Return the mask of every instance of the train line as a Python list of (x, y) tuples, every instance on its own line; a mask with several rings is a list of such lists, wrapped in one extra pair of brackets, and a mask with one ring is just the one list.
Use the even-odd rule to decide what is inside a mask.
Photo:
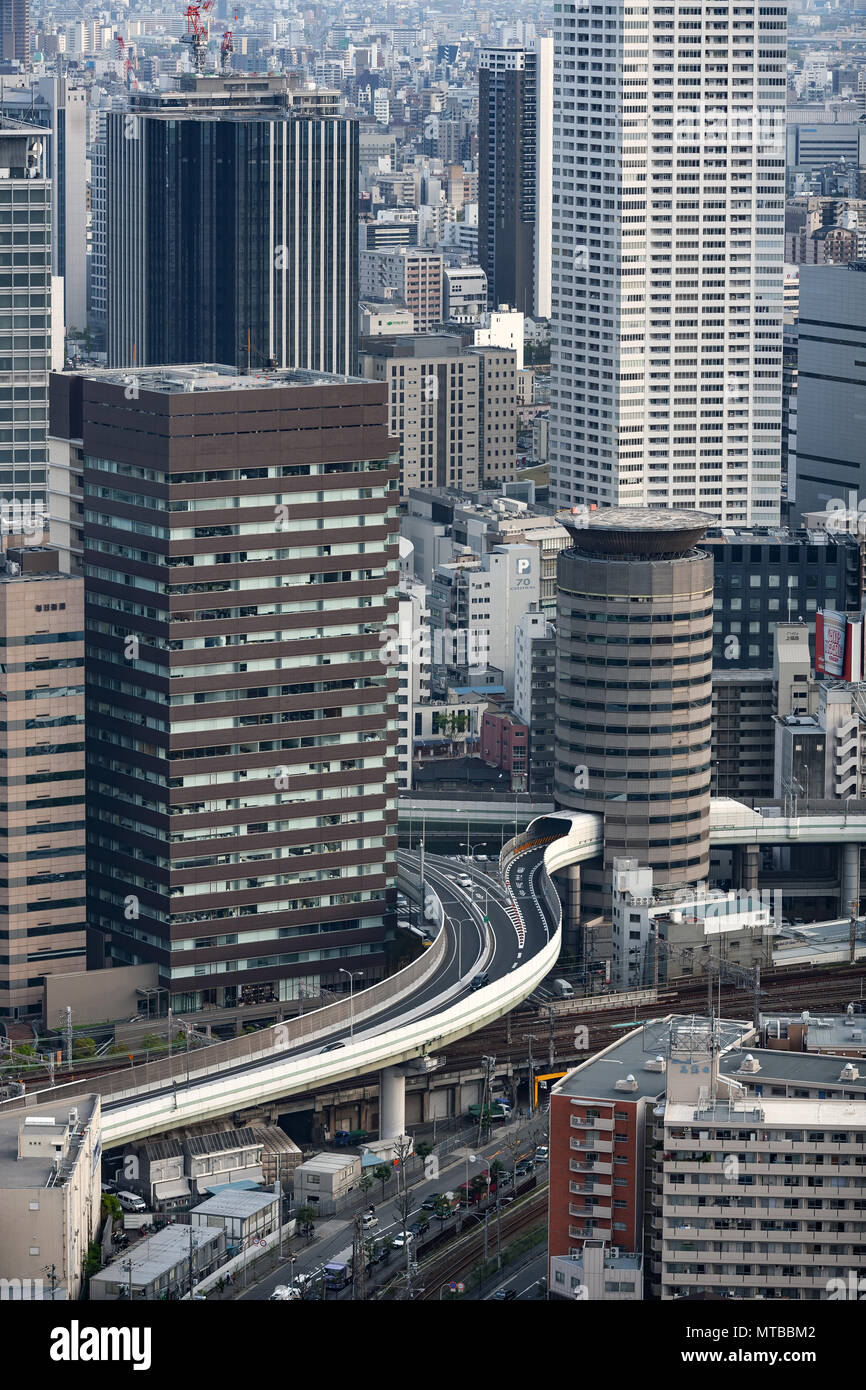
[[(484, 1225), (480, 1221), (470, 1233), (465, 1233), (446, 1248), (434, 1254), (419, 1265), (418, 1280), (423, 1281), (424, 1291), (418, 1294), (418, 1301), (437, 1300), (443, 1283), (464, 1281), (471, 1271), (483, 1259), (484, 1241)], [(546, 1222), (548, 1199), (546, 1183), (501, 1215), (502, 1246)], [(488, 1226), (488, 1252), (496, 1250), (495, 1212), (491, 1210)]]

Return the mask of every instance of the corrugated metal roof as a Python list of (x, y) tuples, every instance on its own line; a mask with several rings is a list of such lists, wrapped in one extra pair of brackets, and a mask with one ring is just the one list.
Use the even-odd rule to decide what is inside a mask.
[(245, 1127), (240, 1129), (219, 1131), (187, 1137), (184, 1142), (188, 1152), (192, 1155), (204, 1154), (257, 1146), (262, 1142), (251, 1127)]

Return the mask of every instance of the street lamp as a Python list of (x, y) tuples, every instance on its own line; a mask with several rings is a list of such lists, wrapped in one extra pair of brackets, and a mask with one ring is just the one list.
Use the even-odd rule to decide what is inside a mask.
[(458, 951), (457, 955), (458, 973), (458, 981), (462, 976), (462, 931), (464, 923), (470, 926), (474, 925), (472, 919), (457, 918), (451, 920), (455, 921), (458, 928)]
[(355, 977), (363, 977), (363, 971), (352, 972), (343, 968), (338, 968), (339, 973), (343, 973), (347, 975), (349, 979), (350, 1003), (350, 1039), (353, 1039), (353, 1029), (354, 1025), (353, 1010), (353, 982)]

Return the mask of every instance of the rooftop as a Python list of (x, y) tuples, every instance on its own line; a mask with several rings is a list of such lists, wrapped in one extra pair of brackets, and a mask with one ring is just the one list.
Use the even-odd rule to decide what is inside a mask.
[(272, 1192), (264, 1192), (252, 1189), (239, 1189), (228, 1187), (211, 1196), (193, 1208), (194, 1214), (207, 1216), (246, 1217), (254, 1215), (279, 1201), (279, 1197)]
[(197, 364), (127, 368), (86, 368), (71, 374), (88, 380), (126, 387), (134, 384), (141, 390), (174, 394), (208, 391), (242, 391), (292, 387), (305, 388), (344, 384), (371, 385), (364, 378), (299, 369), (256, 369), (248, 374), (240, 374), (236, 368), (223, 364), (204, 363)]
[(664, 1113), (665, 1124), (718, 1124), (728, 1128), (733, 1125), (754, 1126), (759, 1125), (764, 1135), (770, 1127), (791, 1128), (816, 1126), (846, 1130), (866, 1130), (866, 1107), (853, 1101), (836, 1101), (786, 1098), (772, 1099), (761, 1098), (760, 1103), (748, 1097), (743, 1101), (738, 1100), (730, 1105), (726, 1098), (710, 1105), (691, 1103), (667, 1103)]
[(556, 520), (567, 529), (575, 547), (584, 552), (599, 553), (615, 557), (661, 558), (686, 554), (699, 541), (714, 519), (710, 515), (702, 512), (642, 507), (608, 507), (594, 510), (583, 507), (557, 510)]
[[(860, 1062), (861, 1076), (853, 1081), (840, 1082), (840, 1073), (846, 1060), (837, 1055), (760, 1048), (749, 1045), (748, 1049), (735, 1048), (720, 1059), (720, 1074), (737, 1079), (749, 1088), (770, 1083), (774, 1081), (831, 1090), (843, 1089), (847, 1092), (854, 1092), (866, 1099), (866, 1070)], [(758, 1071), (740, 1072), (741, 1066), (747, 1054), (760, 1064)]]
[(191, 1244), (197, 1250), (223, 1237), (223, 1227), (201, 1227), (171, 1224), (113, 1260), (93, 1278), (101, 1282), (128, 1284), (138, 1287), (147, 1286), (189, 1258)]
[[(655, 1098), (664, 1093), (666, 1085), (665, 1072), (646, 1068), (659, 1056), (667, 1058), (672, 1024), (707, 1026), (707, 1020), (691, 1016), (669, 1015), (662, 1019), (648, 1021), (579, 1066), (553, 1087), (552, 1095), (609, 1100), (634, 1100), (644, 1097)], [(720, 1025), (722, 1049), (733, 1045), (754, 1032), (752, 1025), (742, 1021), (722, 1021)], [(632, 1074), (639, 1085), (636, 1091), (626, 1091), (616, 1087), (616, 1082), (624, 1079)]]
[[(33, 1128), (35, 1132), (53, 1136), (60, 1143), (69, 1123), (69, 1106), (64, 1103), (0, 1112), (0, 1188), (37, 1188), (57, 1185), (55, 1160), (49, 1153), (18, 1159), (18, 1143), (19, 1127), (25, 1119), (40, 1119), (45, 1123)], [(78, 1112), (78, 1121), (59, 1169), (59, 1185), (63, 1184), (74, 1167), (80, 1153), (80, 1135), (92, 1120), (98, 1101), (97, 1096), (76, 1096), (75, 1107)]]

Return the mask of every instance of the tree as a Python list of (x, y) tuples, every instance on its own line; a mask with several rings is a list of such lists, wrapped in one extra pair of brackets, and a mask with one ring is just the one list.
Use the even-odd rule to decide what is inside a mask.
[(374, 1169), (373, 1177), (381, 1182), (382, 1186), (382, 1199), (384, 1202), (386, 1184), (390, 1181), (392, 1173), (391, 1167), (386, 1164), (380, 1164)]
[(121, 1219), (123, 1213), (121, 1206), (116, 1196), (110, 1193), (106, 1193), (102, 1195), (101, 1212), (104, 1219), (110, 1219), (112, 1224), (117, 1220)]
[(424, 1160), (433, 1152), (433, 1146), (424, 1140), (415, 1146), (415, 1153), (419, 1159)]
[(374, 1179), (369, 1172), (364, 1172), (359, 1180), (358, 1186), (364, 1194), (366, 1196), (369, 1192), (373, 1184)]
[(299, 1207), (296, 1212), (296, 1218), (299, 1227), (306, 1235), (311, 1236), (313, 1231), (313, 1225), (316, 1214), (316, 1208), (311, 1204), (306, 1204)]
[(73, 1055), (79, 1057), (85, 1057), (92, 1056), (96, 1053), (97, 1047), (95, 1040), (91, 1037), (87, 1036), (81, 1036), (74, 1039), (72, 1049)]
[(443, 1227), (445, 1222), (452, 1214), (450, 1204), (445, 1196), (440, 1194), (434, 1200), (433, 1214), (440, 1222), (440, 1232)]
[(509, 1151), (511, 1161), (512, 1179), (512, 1183), (516, 1185), (516, 1169), (520, 1154), (521, 1149), (525, 1141), (523, 1137), (518, 1133), (514, 1133), (505, 1137), (504, 1141), (506, 1149)]

